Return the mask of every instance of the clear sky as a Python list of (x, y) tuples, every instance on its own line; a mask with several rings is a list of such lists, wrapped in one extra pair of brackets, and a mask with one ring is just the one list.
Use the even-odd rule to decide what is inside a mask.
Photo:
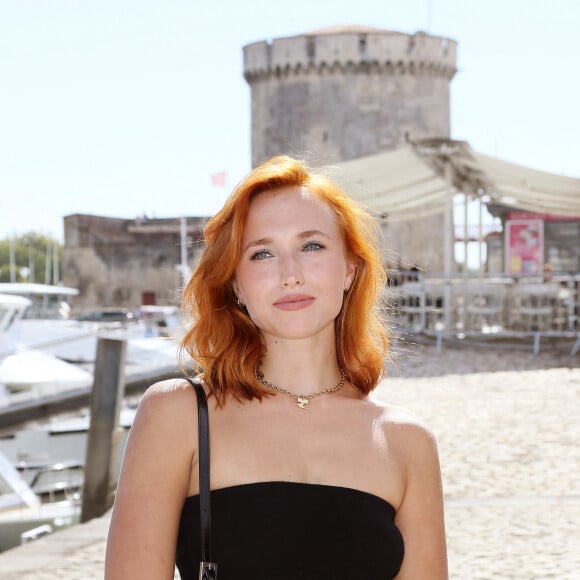
[[(145, 213), (149, 216), (210, 215), (218, 209), (232, 187), (250, 168), (250, 93), (242, 75), (242, 46), (255, 41), (293, 35), (333, 25), (360, 24), (411, 33), (422, 30), (458, 41), (458, 72), (452, 83), (451, 104), (452, 138), (467, 140), (477, 151), (547, 171), (580, 178), (580, 31), (580, 2), (573, 0), (298, 0), (283, 2), (263, 0), (0, 0), (0, 238), (32, 230), (63, 239), (62, 217), (73, 212), (131, 218)], [(226, 188), (212, 186), (210, 175), (227, 170)]]

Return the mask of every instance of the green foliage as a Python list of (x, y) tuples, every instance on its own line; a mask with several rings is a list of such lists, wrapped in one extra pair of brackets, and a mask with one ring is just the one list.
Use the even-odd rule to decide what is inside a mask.
[[(58, 283), (60, 280), (54, 280), (54, 266), (53, 253), (56, 246), (58, 254), (59, 269), (62, 262), (62, 246), (58, 241), (43, 235), (33, 232), (28, 232), (12, 239), (8, 238), (0, 240), (0, 282), (11, 282), (10, 261), (10, 247), (12, 241), (14, 254), (16, 282)], [(46, 277), (47, 248), (49, 248), (50, 256), (50, 273), (48, 281)]]

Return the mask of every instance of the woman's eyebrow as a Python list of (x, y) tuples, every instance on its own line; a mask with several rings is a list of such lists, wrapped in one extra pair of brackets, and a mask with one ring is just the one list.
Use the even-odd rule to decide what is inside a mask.
[(302, 232), (297, 236), (302, 239), (311, 237), (322, 236), (328, 238), (330, 238), (330, 236), (324, 232), (319, 230), (309, 230)]
[[(306, 239), (312, 237), (321, 236), (326, 238), (330, 238), (330, 236), (324, 232), (319, 230), (313, 229), (301, 232), (297, 234), (297, 239)], [(274, 242), (273, 238), (265, 237), (249, 242), (243, 249), (244, 252), (251, 248), (258, 246), (263, 246), (271, 244)]]
[(267, 245), (272, 243), (272, 238), (261, 238), (250, 242), (244, 247), (243, 251), (245, 251), (252, 247), (261, 246)]

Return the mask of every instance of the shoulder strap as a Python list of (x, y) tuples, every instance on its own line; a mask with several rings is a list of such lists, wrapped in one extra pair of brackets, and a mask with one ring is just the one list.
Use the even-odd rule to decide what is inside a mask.
[(199, 379), (185, 378), (194, 388), (197, 397), (198, 409), (198, 455), (199, 477), (200, 514), (201, 530), (201, 549), (200, 578), (217, 578), (217, 565), (211, 561), (211, 520), (210, 497), (210, 460), (209, 437), (209, 419), (206, 395)]

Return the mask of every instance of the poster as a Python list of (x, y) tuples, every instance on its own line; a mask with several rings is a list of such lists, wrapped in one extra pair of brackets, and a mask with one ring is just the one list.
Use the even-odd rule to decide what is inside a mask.
[(539, 219), (523, 219), (519, 220), (508, 220), (506, 223), (506, 272), (514, 274), (540, 274), (543, 270), (543, 247), (544, 243), (543, 234), (543, 220)]

